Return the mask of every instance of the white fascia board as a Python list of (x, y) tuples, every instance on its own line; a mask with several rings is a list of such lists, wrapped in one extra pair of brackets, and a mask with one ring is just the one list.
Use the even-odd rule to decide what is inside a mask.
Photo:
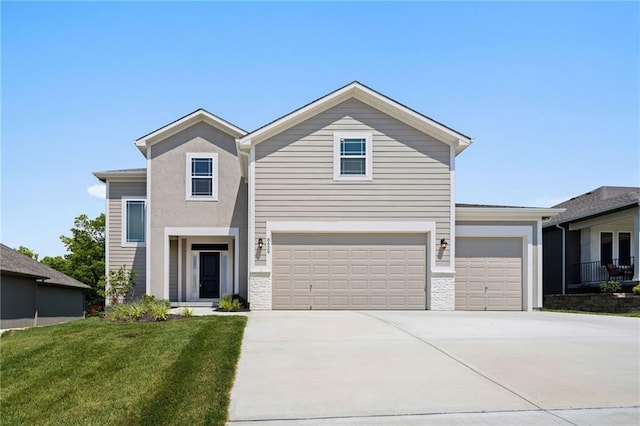
[(456, 207), (456, 220), (460, 221), (477, 220), (489, 221), (494, 220), (529, 220), (536, 221), (543, 217), (552, 217), (564, 212), (565, 209), (541, 208), (520, 208), (498, 207)]
[(242, 146), (251, 146), (261, 142), (275, 135), (352, 97), (361, 101), (401, 121), (450, 145), (457, 144), (460, 152), (473, 141), (472, 140), (414, 111), (359, 84), (354, 82), (300, 109), (293, 112), (254, 132), (250, 133), (239, 139)]
[(204, 110), (200, 109), (143, 137), (134, 141), (135, 144), (146, 157), (147, 149), (156, 142), (163, 140), (201, 121), (203, 121), (212, 126), (236, 138), (244, 136), (247, 132), (227, 122)]
[(120, 173), (106, 172), (94, 172), (93, 175), (101, 181), (104, 182), (110, 181), (113, 182), (142, 182), (146, 181), (146, 169), (145, 171), (135, 172), (124, 172)]

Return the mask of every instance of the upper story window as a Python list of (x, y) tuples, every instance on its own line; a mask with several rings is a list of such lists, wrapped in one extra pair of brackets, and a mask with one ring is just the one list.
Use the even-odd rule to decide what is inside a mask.
[(373, 175), (372, 172), (372, 132), (335, 132), (334, 137), (334, 180), (371, 180)]
[(146, 224), (146, 200), (143, 198), (138, 198), (122, 197), (122, 246), (142, 246), (145, 244)]
[(186, 161), (186, 200), (198, 200), (213, 201), (217, 200), (218, 180), (218, 159), (216, 153), (188, 153)]

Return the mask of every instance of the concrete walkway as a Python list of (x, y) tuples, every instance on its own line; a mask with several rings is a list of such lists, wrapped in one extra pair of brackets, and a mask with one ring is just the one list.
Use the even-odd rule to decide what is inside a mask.
[(386, 424), (600, 424), (640, 424), (640, 320), (634, 318), (531, 312), (504, 313), (492, 312), (435, 312), (276, 311), (250, 313), (230, 408), (230, 424)]

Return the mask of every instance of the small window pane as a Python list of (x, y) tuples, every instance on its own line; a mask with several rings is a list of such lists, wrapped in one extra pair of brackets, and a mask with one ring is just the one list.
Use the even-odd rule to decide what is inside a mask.
[(145, 233), (145, 205), (144, 201), (127, 201), (126, 204), (127, 215), (126, 234), (126, 242), (136, 242), (140, 243), (145, 241), (144, 235)]
[(192, 196), (212, 196), (212, 178), (192, 178)]
[(602, 232), (601, 235), (601, 264), (606, 265), (612, 263), (613, 247), (613, 234), (610, 232)]
[(192, 176), (212, 176), (212, 158), (193, 158), (192, 161)]
[(365, 162), (365, 158), (342, 158), (340, 163), (341, 169), (341, 175), (351, 175), (362, 176), (366, 175)]
[(341, 139), (341, 156), (362, 156), (366, 155), (366, 143), (365, 139), (359, 138), (357, 139)]
[(627, 266), (631, 264), (631, 233), (624, 233), (620, 232), (619, 235), (619, 265), (623, 265)]

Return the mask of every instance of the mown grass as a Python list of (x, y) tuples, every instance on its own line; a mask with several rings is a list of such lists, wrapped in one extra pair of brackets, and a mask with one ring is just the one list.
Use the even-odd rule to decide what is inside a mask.
[(594, 315), (622, 316), (623, 317), (636, 317), (640, 318), (640, 312), (615, 313), (585, 311), (573, 310), (551, 309), (543, 308), (542, 311), (550, 312), (563, 313), (587, 314)]
[(4, 333), (0, 339), (0, 418), (3, 425), (210, 425), (226, 423), (231, 388), (235, 374), (246, 318), (241, 316), (210, 316), (155, 323), (115, 324), (92, 318), (55, 326)]

